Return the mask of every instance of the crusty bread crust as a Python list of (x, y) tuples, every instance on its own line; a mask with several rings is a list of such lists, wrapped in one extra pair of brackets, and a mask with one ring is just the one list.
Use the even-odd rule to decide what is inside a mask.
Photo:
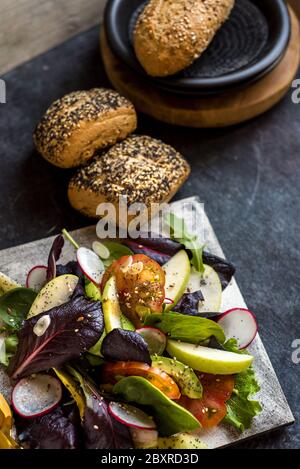
[(148, 74), (154, 76), (165, 76), (174, 74), (187, 67), (204, 52), (221, 26), (228, 17), (234, 4), (234, 0), (150, 0), (139, 17), (134, 31), (134, 47), (137, 58)]
[(128, 135), (136, 129), (137, 118), (134, 106), (125, 98), (115, 91), (101, 88), (87, 91), (79, 91), (71, 93), (54, 102), (46, 112), (37, 127), (34, 134), (34, 141), (38, 150), (45, 159), (56, 166), (63, 168), (69, 168), (79, 166), (83, 164), (94, 155), (95, 151), (114, 144), (118, 141), (125, 139)]
[(105, 202), (113, 203), (118, 214), (118, 205), (120, 195), (127, 196), (128, 204), (137, 203), (145, 203), (149, 209), (151, 203), (161, 204), (170, 200), (189, 176), (190, 172), (189, 164), (174, 148), (148, 136), (139, 136), (133, 135), (94, 158), (88, 165), (79, 169), (69, 183), (68, 196), (72, 207), (89, 217), (96, 218), (96, 211), (99, 204)]

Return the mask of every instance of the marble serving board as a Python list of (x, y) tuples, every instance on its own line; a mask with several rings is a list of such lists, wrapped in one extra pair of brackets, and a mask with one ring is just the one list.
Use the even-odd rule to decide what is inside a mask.
[[(218, 448), (234, 444), (245, 439), (294, 423), (294, 418), (266, 351), (258, 334), (249, 349), (254, 358), (254, 366), (261, 389), (256, 398), (261, 402), (263, 409), (260, 415), (255, 418), (251, 428), (242, 434), (227, 426), (221, 425), (211, 431), (201, 432), (201, 439), (211, 448)], [(0, 271), (16, 280), (20, 283), (24, 284), (27, 273), (32, 266), (47, 263), (48, 252), (54, 238), (50, 237), (20, 246), (0, 251)], [(171, 203), (172, 210), (178, 215), (185, 204), (192, 204), (194, 210), (199, 214), (204, 226), (204, 237), (206, 246), (209, 251), (219, 256), (224, 257), (222, 249), (212, 227), (203, 210), (202, 206), (195, 197)], [(222, 312), (234, 307), (247, 307), (235, 279), (224, 291), (222, 301)], [(81, 245), (89, 247), (95, 239), (97, 239), (95, 226), (77, 230), (72, 233), (77, 242)], [(0, 369), (0, 391), (8, 397), (10, 396), (9, 381), (4, 371)], [(66, 241), (61, 260), (62, 263), (74, 258), (75, 252), (72, 246)], [(186, 221), (188, 225), (192, 221), (187, 217)]]

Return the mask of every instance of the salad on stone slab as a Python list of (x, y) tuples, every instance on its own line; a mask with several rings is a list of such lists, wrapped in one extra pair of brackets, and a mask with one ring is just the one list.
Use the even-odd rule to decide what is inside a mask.
[[(33, 266), (27, 276), (26, 285), (22, 286), (0, 272), (0, 362), (10, 379), (11, 396), (0, 395), (0, 449), (69, 449), (73, 448), (100, 449), (169, 449), (206, 449), (201, 436), (215, 426), (230, 425), (239, 433), (251, 427), (253, 419), (261, 410), (261, 405), (254, 397), (260, 388), (253, 367), (253, 358), (246, 350), (257, 334), (257, 323), (254, 315), (248, 309), (236, 308), (220, 313), (222, 295), (236, 271), (232, 264), (198, 246), (193, 236), (189, 234), (182, 220), (172, 214), (168, 219), (171, 235), (170, 239), (147, 232), (136, 239), (95, 240), (91, 249), (79, 245), (66, 230), (56, 238), (49, 253), (47, 265)], [(76, 250), (76, 258), (64, 265), (59, 262), (65, 242), (71, 242)]]

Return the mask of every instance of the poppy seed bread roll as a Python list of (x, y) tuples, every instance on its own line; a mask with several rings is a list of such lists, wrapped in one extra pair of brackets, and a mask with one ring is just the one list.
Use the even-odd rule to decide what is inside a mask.
[(114, 144), (118, 141), (122, 140), (135, 130), (137, 123), (137, 116), (133, 105), (125, 98), (115, 91), (102, 88), (86, 91), (79, 91), (73, 92), (54, 102), (43, 116), (34, 133), (34, 141), (37, 149), (45, 159), (54, 165), (63, 168), (69, 168), (79, 166), (83, 164), (94, 155), (95, 151)]
[(174, 148), (160, 141), (147, 136), (140, 136), (132, 135), (122, 142), (115, 145), (107, 151), (94, 157), (92, 161), (84, 167), (80, 168), (69, 183), (68, 195), (70, 203), (77, 210), (88, 217), (96, 217), (96, 211), (99, 203), (111, 202), (115, 207), (118, 214), (119, 196), (127, 196), (127, 204), (137, 203), (145, 203), (149, 209), (151, 203), (159, 203), (168, 202), (175, 194), (188, 177), (190, 172), (189, 164)]
[(206, 50), (218, 30), (228, 17), (234, 4), (234, 0), (150, 0), (138, 18), (134, 33), (134, 47), (137, 58), (147, 73), (152, 76), (166, 76), (174, 74), (186, 68)]

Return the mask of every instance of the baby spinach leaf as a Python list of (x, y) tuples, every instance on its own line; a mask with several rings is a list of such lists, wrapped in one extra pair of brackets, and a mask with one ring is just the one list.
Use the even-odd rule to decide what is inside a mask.
[(224, 343), (225, 339), (225, 335), (221, 327), (215, 322), (211, 320), (197, 316), (190, 316), (174, 312), (161, 313), (163, 314), (158, 313), (150, 314), (146, 317), (145, 325), (155, 327), (159, 329), (166, 334), (167, 334), (170, 339), (179, 340), (190, 343), (197, 344), (206, 340), (213, 336), (221, 343)]
[(101, 243), (105, 245), (108, 249), (110, 253), (110, 255), (108, 259), (104, 260), (102, 260), (105, 266), (109, 266), (113, 262), (123, 256), (126, 256), (134, 254), (133, 253), (131, 249), (125, 245), (117, 242), (115, 241), (105, 240), (101, 240)]
[(200, 423), (191, 413), (171, 400), (144, 378), (131, 376), (121, 380), (114, 386), (113, 391), (128, 402), (138, 404), (144, 407), (146, 412), (154, 417), (160, 436), (169, 436), (181, 432), (188, 432), (200, 428)]
[[(87, 300), (84, 296), (81, 296), (82, 288), (76, 288), (70, 301), (58, 307), (53, 308), (29, 319), (25, 321), (23, 326), (18, 335), (19, 341), (17, 352), (10, 363), (9, 372), (14, 379), (47, 369), (53, 367), (59, 367), (68, 361), (78, 357), (95, 344), (101, 335), (104, 329), (104, 323), (101, 303)], [(46, 327), (42, 334), (36, 334), (36, 324), (44, 319), (46, 319)]]
[(37, 293), (31, 289), (21, 288), (16, 288), (11, 290), (10, 290), (2, 296), (0, 298), (0, 322), (4, 323), (8, 330), (19, 330), (29, 311), (31, 306), (37, 295)]

